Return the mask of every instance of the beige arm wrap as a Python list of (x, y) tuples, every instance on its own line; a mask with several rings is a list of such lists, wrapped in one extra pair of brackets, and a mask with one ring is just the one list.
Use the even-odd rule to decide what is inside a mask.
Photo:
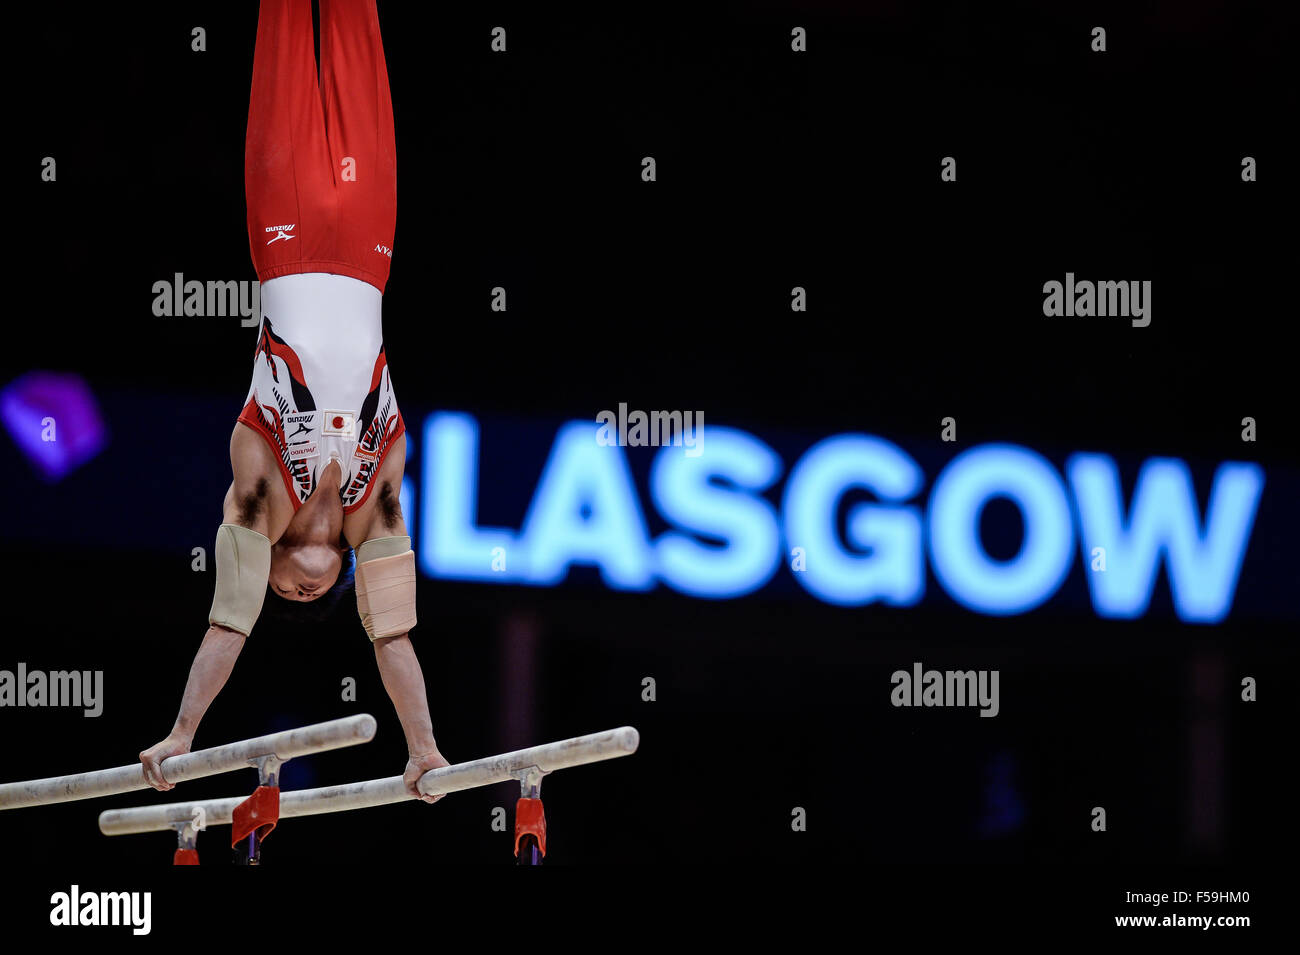
[(265, 536), (242, 526), (231, 524), (220, 524), (217, 533), (215, 551), (215, 592), (208, 622), (249, 636), (262, 608), (268, 582), (271, 557), (271, 543)]
[(365, 542), (357, 548), (356, 589), (358, 609), (364, 628), (372, 641), (406, 633), (416, 625), (416, 579), (414, 553), (410, 548), (410, 537), (404, 536), (380, 538)]

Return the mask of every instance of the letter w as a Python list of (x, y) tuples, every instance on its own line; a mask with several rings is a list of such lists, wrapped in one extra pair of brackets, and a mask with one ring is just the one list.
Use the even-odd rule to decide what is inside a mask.
[(1067, 470), (1077, 503), (1080, 522), (1080, 540), (1086, 560), (1094, 547), (1106, 547), (1107, 570), (1086, 574), (1095, 608), (1101, 617), (1136, 618), (1147, 611), (1161, 557), (1165, 557), (1176, 614), (1184, 621), (1210, 623), (1221, 621), (1229, 612), (1264, 483), (1263, 469), (1252, 463), (1226, 462), (1216, 470), (1207, 510), (1206, 529), (1201, 529), (1195, 492), (1187, 466), (1177, 459), (1151, 458), (1141, 467), (1128, 520), (1123, 515), (1118, 470), (1112, 458), (1097, 454), (1076, 454), (1067, 463)]

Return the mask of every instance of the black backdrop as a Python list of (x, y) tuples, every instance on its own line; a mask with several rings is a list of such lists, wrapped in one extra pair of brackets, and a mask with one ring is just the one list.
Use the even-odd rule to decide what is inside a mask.
[[(853, 429), (898, 439), (935, 440), (943, 416), (958, 418), (962, 446), (995, 439), (1064, 450), (1261, 462), (1271, 477), (1295, 466), (1289, 279), (1294, 259), (1283, 134), (1295, 118), (1294, 92), (1284, 92), (1281, 13), (1264, 4), (807, 4), (673, 6), (380, 5), (397, 124), (399, 214), (384, 333), (403, 409), (455, 408), (537, 421), (537, 430), (608, 407), (703, 408), (710, 422), (820, 436)], [(643, 733), (637, 756), (546, 782), (553, 862), (946, 862), (1267, 863), (1285, 822), (1274, 805), (1294, 624), (1275, 611), (1193, 628), (1163, 612), (1129, 623), (1058, 610), (996, 620), (953, 608), (844, 610), (786, 594), (708, 604), (666, 592), (617, 594), (583, 580), (551, 591), (421, 580), (418, 640), (440, 746), (453, 761), (629, 722)], [(161, 473), (145, 455), (110, 455), (49, 488), (7, 446), (10, 625), (0, 667), (104, 669), (110, 704), (99, 720), (57, 710), (0, 712), (7, 777), (25, 778), (125, 762), (168, 730), (210, 599), (210, 578), (190, 573), (188, 548), (160, 549), (161, 527), (214, 525), (229, 470), (224, 447), (246, 385), (253, 332), (232, 319), (155, 319), (150, 286), (160, 278), (249, 279), (241, 159), (257, 9), (247, 3), (107, 6), (69, 16), (32, 4), (11, 36), (35, 63), (11, 103), (14, 245), (4, 381), (32, 367), (77, 371), (97, 390), (114, 432), (185, 446), (190, 468)], [(202, 727), (199, 746), (365, 709), (381, 719), (370, 747), (288, 764), (286, 788), (391, 774), (405, 761), (400, 732), (354, 620), (315, 633), (255, 637)], [(490, 808), (514, 800), (508, 785), (451, 796), (434, 808), (406, 806), (284, 823), (267, 844), (268, 861), (303, 868), (349, 859), (376, 866), (508, 861), (508, 836), (489, 829)], [(20, 857), (165, 864), (172, 837), (101, 838), (93, 814), (141, 796), (0, 815), (2, 839)], [(1000, 718), (890, 708), (887, 674), (911, 662), (1002, 670)], [(1042, 318), (1041, 283), (1065, 274), (1153, 280), (1153, 324)], [(107, 521), (139, 528), (104, 548), (65, 547), (60, 494), (102, 499)], [(1277, 553), (1255, 586), (1280, 608), (1296, 576), (1289, 528), (1268, 523)], [(1281, 481), (1266, 486), (1261, 524), (1295, 517)], [(232, 794), (230, 779), (189, 784), (185, 797)], [(1087, 827), (1090, 807), (1108, 805), (1112, 823), (1104, 836)], [(1241, 676), (1261, 677), (1260, 702), (1237, 701)], [(939, 157), (958, 156), (959, 183), (939, 182)], [(808, 27), (809, 53), (789, 52), (790, 26)], [(791, 316), (789, 289), (808, 288), (809, 313)], [(1108, 27), (1109, 52), (1089, 52), (1092, 26)], [(1260, 182), (1239, 181), (1243, 155), (1258, 158)], [(359, 704), (338, 701), (344, 676), (359, 680)], [(489, 51), (494, 25), (508, 28), (509, 54)], [(489, 311), (491, 287), (508, 289), (509, 312)], [(44, 156), (58, 159), (58, 183), (37, 180)], [(1240, 442), (1243, 416), (1259, 420), (1259, 442)], [(642, 156), (657, 157), (658, 182), (640, 181)], [(792, 806), (808, 809), (808, 832), (791, 832)], [(657, 678), (657, 702), (640, 701), (641, 677)], [(190, 51), (192, 27), (207, 30), (207, 53)], [(534, 679), (509, 674), (531, 658)]]

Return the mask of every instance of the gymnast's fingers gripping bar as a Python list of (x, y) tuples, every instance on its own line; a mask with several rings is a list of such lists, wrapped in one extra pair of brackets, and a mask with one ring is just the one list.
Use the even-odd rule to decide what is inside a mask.
[[(636, 750), (640, 739), (635, 727), (625, 727), (432, 770), (422, 776), (417, 786), (425, 795), (438, 795), (515, 779), (535, 767), (544, 773), (628, 755)], [(349, 784), (281, 793), (279, 815), (280, 819), (366, 808), (409, 800), (401, 775)], [(245, 797), (229, 798), (106, 811), (99, 816), (100, 832), (110, 836), (167, 830), (194, 820), (194, 810), (202, 808), (205, 827), (230, 824), (232, 811)]]
[[(370, 714), (360, 714), (167, 758), (160, 764), (164, 779), (172, 784), (250, 767), (257, 758), (272, 755), (283, 761), (297, 756), (364, 743), (373, 738), (378, 725)], [(93, 772), (20, 782), (0, 784), (0, 810), (19, 808), (97, 797), (150, 788), (141, 763)]]

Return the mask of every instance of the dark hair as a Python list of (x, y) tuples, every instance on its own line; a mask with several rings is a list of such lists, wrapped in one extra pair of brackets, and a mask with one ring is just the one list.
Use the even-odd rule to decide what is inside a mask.
[(300, 629), (325, 625), (331, 622), (337, 612), (341, 613), (341, 604), (350, 604), (355, 619), (355, 602), (344, 599), (355, 590), (355, 552), (349, 547), (342, 556), (342, 562), (338, 576), (333, 586), (319, 597), (310, 601), (289, 600), (276, 593), (269, 583), (258, 625), (266, 622), (278, 629)]

